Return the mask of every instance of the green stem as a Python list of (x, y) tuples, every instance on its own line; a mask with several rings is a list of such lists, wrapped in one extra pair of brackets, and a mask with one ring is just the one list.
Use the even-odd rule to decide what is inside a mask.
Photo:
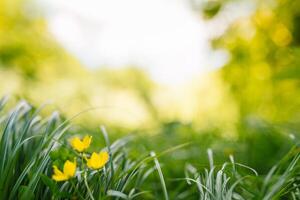
[(88, 191), (89, 197), (90, 195), (91, 200), (95, 200), (91, 191), (88, 185), (87, 179), (87, 175), (85, 170), (84, 175), (84, 182), (86, 187)]
[[(97, 173), (99, 177), (98, 178), (98, 183), (101, 183), (101, 176), (100, 170), (97, 170)], [(102, 199), (101, 198), (102, 193), (101, 188), (101, 184), (99, 186), (99, 193), (98, 200)]]
[(80, 198), (81, 199), (85, 200), (84, 199), (83, 197), (77, 189), (75, 185), (71, 179), (70, 182), (75, 191), (78, 195)]

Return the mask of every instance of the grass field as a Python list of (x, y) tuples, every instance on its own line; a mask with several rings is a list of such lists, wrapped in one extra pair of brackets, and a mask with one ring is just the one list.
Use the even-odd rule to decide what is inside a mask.
[(155, 1), (129, 0), (54, 1), (48, 0), (0, 0), (0, 200), (104, 200), (108, 199), (147, 200), (300, 200), (300, 0), (163, 0)]
[[(299, 170), (299, 163), (300, 153), (297, 140), (294, 135), (285, 135), (278, 130), (265, 124), (260, 124), (241, 132), (241, 136), (233, 142), (219, 135), (217, 130), (210, 132), (198, 132), (188, 125), (177, 124), (178, 128), (174, 128), (174, 124), (165, 125), (154, 134), (136, 133), (111, 140), (109, 131), (103, 126), (88, 133), (72, 123), (72, 119), (65, 119), (56, 112), (44, 117), (39, 116), (40, 110), (23, 101), (13, 106), (7, 104), (7, 99), (3, 98), (0, 103), (1, 112), (0, 173), (0, 199), (96, 199), (216, 199), (220, 200), (231, 199), (300, 199)], [(101, 157), (98, 166), (94, 167), (90, 164), (92, 158), (91, 152), (106, 152), (110, 156), (107, 161)], [(70, 142), (76, 136), (80, 139), (86, 135), (92, 136), (91, 142), (79, 149)], [(55, 180), (53, 175), (55, 172), (53, 165), (60, 169), (62, 180)], [(69, 167), (65, 166), (68, 159)], [(75, 167), (69, 163), (75, 163)]]

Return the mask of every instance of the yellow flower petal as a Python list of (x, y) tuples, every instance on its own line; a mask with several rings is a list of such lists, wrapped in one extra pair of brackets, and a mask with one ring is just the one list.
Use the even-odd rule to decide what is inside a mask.
[(82, 152), (84, 149), (84, 147), (81, 141), (78, 137), (74, 137), (76, 138), (72, 138), (70, 143), (73, 149), (77, 150), (78, 152)]
[(60, 181), (64, 181), (68, 180), (68, 177), (63, 174), (61, 175), (53, 175), (52, 178), (53, 179), (58, 182)]
[(58, 167), (54, 165), (54, 167), (53, 165), (54, 174), (59, 175), (63, 175), (63, 172), (62, 172), (57, 168)]
[(77, 150), (78, 152), (82, 152), (87, 149), (90, 145), (92, 137), (87, 135), (87, 137), (86, 135), (82, 141), (79, 137), (75, 137), (70, 140), (70, 145), (71, 145), (73, 149)]
[(83, 144), (85, 148), (88, 148), (90, 145), (92, 138), (92, 136), (90, 136), (86, 135), (83, 140)]
[(99, 164), (100, 162), (101, 168), (103, 166), (108, 162), (109, 158), (109, 154), (106, 152), (100, 152), (99, 155), (100, 159)]
[(63, 172), (59, 170), (57, 166), (54, 165), (53, 168), (53, 172), (52, 179), (54, 179), (56, 181), (65, 181), (71, 178), (75, 175), (76, 169), (76, 161), (72, 162), (68, 160), (64, 163), (64, 165)]
[(99, 169), (101, 168), (108, 162), (109, 158), (109, 154), (106, 152), (101, 152), (98, 154), (94, 152), (93, 152), (90, 158), (91, 159), (87, 159), (87, 166), (90, 168), (95, 169)]
[(75, 175), (76, 167), (76, 161), (72, 162), (68, 160), (67, 160), (64, 165), (64, 169), (63, 170), (65, 175), (70, 178), (74, 176)]
[(62, 172), (57, 168), (58, 167), (54, 165), (53, 167), (54, 173), (52, 176), (52, 180), (53, 179), (56, 181), (64, 181), (68, 179), (68, 177)]

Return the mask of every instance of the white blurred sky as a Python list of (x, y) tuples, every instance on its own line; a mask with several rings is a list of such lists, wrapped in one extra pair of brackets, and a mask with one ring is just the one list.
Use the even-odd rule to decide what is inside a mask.
[(226, 27), (226, 25), (236, 17), (244, 13), (243, 11), (226, 14), (219, 19), (208, 23), (201, 19), (200, 14), (195, 13), (191, 8), (188, 0), (76, 0), (37, 0), (45, 12), (49, 25), (50, 30), (60, 43), (70, 52), (79, 58), (80, 61), (87, 66), (92, 68), (104, 66), (117, 67), (122, 67), (128, 65), (136, 65), (145, 69), (155, 81), (165, 84), (176, 84), (185, 82), (204, 71), (216, 68), (226, 61), (226, 54), (221, 52), (212, 52), (209, 47), (209, 38), (222, 32)]

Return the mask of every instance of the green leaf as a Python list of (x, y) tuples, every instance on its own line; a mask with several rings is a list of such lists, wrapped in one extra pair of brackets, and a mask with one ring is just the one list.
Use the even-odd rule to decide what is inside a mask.
[(50, 178), (47, 176), (43, 174), (40, 175), (40, 176), (43, 183), (48, 186), (54, 196), (56, 196), (56, 195), (59, 191), (57, 186), (55, 182), (56, 181), (54, 181)]
[(33, 200), (35, 196), (33, 192), (33, 191), (30, 190), (28, 186), (22, 186), (24, 185), (20, 186), (19, 190), (18, 195), (19, 198), (17, 199), (24, 200)]
[(125, 194), (119, 191), (113, 190), (108, 190), (107, 193), (108, 196), (112, 196), (117, 197), (124, 199), (128, 199), (128, 196)]

